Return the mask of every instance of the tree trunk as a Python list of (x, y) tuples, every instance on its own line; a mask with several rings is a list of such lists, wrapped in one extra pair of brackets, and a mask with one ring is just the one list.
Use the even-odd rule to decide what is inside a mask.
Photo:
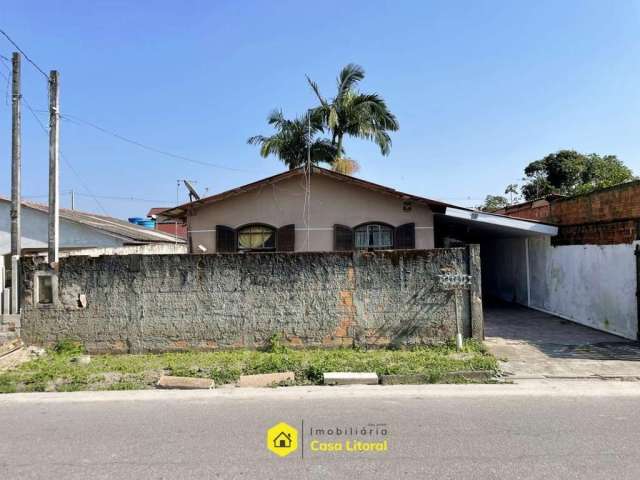
[(341, 156), (342, 147), (343, 141), (343, 134), (338, 134), (338, 139), (337, 148), (336, 159), (340, 158)]

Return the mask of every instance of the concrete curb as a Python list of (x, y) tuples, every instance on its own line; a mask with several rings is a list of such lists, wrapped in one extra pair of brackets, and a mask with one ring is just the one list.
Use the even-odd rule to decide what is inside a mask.
[(457, 371), (453, 372), (448, 372), (436, 377), (434, 383), (432, 375), (426, 374), (389, 375), (381, 375), (381, 384), (386, 385), (401, 385), (405, 384), (409, 385), (420, 384), (434, 384), (459, 381), (460, 380), (471, 382), (484, 382), (494, 378), (493, 373), (488, 371)]
[(205, 389), (212, 389), (215, 385), (212, 379), (189, 377), (183, 377), (162, 375), (158, 381), (156, 387), (162, 389), (180, 389), (184, 390)]
[(273, 373), (249, 375), (241, 375), (237, 384), (237, 386), (241, 388), (258, 387), (272, 387), (282, 383), (295, 381), (295, 376), (294, 372), (279, 372), (277, 373)]
[(377, 385), (379, 382), (378, 375), (374, 372), (327, 372), (323, 374), (323, 381), (324, 385)]
[(265, 398), (276, 398), (286, 401), (306, 401), (319, 399), (356, 398), (381, 398), (391, 399), (414, 398), (465, 398), (494, 397), (498, 398), (519, 397), (561, 397), (565, 398), (596, 397), (632, 397), (640, 399), (640, 382), (610, 381), (588, 381), (533, 380), (512, 384), (466, 384), (394, 385), (354, 385), (337, 388), (327, 388), (322, 386), (263, 388), (243, 388), (200, 390), (157, 390), (82, 392), (20, 393), (0, 395), (0, 405), (20, 403), (93, 402), (174, 400), (213, 401), (218, 402), (231, 401), (260, 401)]

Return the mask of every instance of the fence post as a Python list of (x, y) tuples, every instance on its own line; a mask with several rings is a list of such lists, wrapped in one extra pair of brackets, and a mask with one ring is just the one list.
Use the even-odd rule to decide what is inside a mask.
[(3, 302), (5, 283), (5, 266), (4, 262), (5, 262), (4, 258), (6, 258), (2, 255), (0, 255), (0, 314), (4, 314)]
[(480, 340), (484, 340), (484, 327), (481, 280), (481, 270), (480, 245), (474, 244), (468, 246), (468, 262), (469, 274), (471, 277), (471, 287), (469, 290), (470, 299), (471, 329), (471, 337)]
[(636, 244), (635, 252), (636, 260), (636, 290), (637, 318), (637, 328), (636, 339), (640, 342), (640, 244)]
[(20, 314), (20, 308), (19, 301), (20, 303), (19, 292), (20, 288), (19, 261), (19, 255), (15, 255), (11, 257), (12, 266), (11, 289), (11, 314)]

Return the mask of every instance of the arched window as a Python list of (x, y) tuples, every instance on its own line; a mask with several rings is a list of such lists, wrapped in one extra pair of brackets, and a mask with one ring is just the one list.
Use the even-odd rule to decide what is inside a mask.
[(237, 244), (238, 251), (274, 251), (276, 248), (276, 229), (267, 225), (257, 224), (245, 226), (237, 230)]
[(389, 249), (393, 248), (393, 227), (380, 223), (369, 223), (358, 226), (354, 230), (355, 249)]

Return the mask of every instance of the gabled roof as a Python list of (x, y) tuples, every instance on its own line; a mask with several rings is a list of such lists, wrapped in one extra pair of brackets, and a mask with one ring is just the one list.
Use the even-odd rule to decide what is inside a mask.
[[(258, 189), (266, 185), (273, 184), (300, 175), (304, 174), (304, 167), (299, 167), (294, 169), (239, 187), (194, 201), (190, 202), (159, 212), (162, 216), (176, 218), (184, 217), (189, 209), (196, 208), (205, 205), (211, 204), (245, 193)], [(435, 212), (443, 212), (449, 204), (438, 201), (401, 192), (394, 189), (350, 176), (341, 174), (318, 166), (312, 166), (312, 173), (315, 175), (320, 175), (384, 194), (389, 195), (405, 200), (428, 205)]]
[[(180, 243), (185, 243), (185, 240), (166, 233), (132, 224), (124, 220), (96, 214), (60, 208), (59, 213), (60, 218), (92, 228), (108, 235), (117, 237), (125, 241), (125, 243), (153, 243), (157, 242)], [(23, 208), (28, 208), (48, 214), (48, 206), (43, 204), (23, 201), (22, 204)], [(10, 203), (10, 199), (0, 196), (0, 201)]]
[(157, 216), (159, 213), (164, 211), (167, 210), (167, 207), (152, 207), (149, 211), (146, 216), (150, 218), (154, 216)]

